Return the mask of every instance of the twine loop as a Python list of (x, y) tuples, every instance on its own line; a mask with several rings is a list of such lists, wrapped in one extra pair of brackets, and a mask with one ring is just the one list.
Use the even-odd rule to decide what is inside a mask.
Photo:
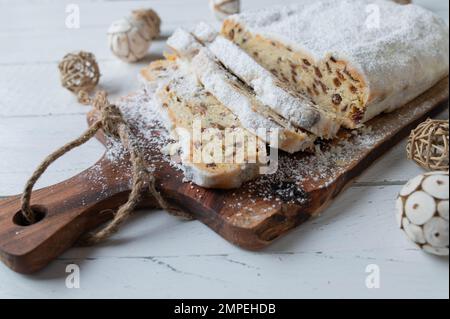
[(84, 246), (88, 245), (92, 245), (104, 240), (116, 232), (140, 202), (143, 194), (143, 190), (148, 190), (162, 209), (173, 215), (187, 219), (192, 219), (191, 215), (173, 208), (168, 205), (159, 192), (156, 187), (156, 180), (154, 174), (147, 167), (142, 153), (133, 135), (120, 110), (116, 105), (109, 103), (106, 92), (104, 91), (99, 91), (93, 100), (88, 99), (96, 109), (100, 111), (101, 118), (98, 120), (78, 138), (66, 144), (48, 156), (38, 167), (27, 182), (21, 199), (22, 203), (21, 208), (22, 214), (29, 224), (36, 223), (36, 216), (31, 207), (31, 196), (33, 187), (38, 179), (53, 162), (74, 148), (83, 144), (94, 136), (101, 129), (108, 135), (119, 140), (129, 153), (132, 166), (132, 178), (133, 182), (132, 189), (127, 202), (117, 210), (112, 221), (96, 233), (87, 234), (80, 239), (79, 244)]

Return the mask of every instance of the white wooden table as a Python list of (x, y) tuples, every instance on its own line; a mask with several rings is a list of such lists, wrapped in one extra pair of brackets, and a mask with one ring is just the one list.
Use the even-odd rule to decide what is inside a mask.
[[(19, 275), (0, 264), (0, 298), (92, 298), (96, 297), (155, 298), (260, 298), (302, 298), (331, 297), (382, 298), (449, 297), (449, 275), (448, 258), (439, 258), (424, 254), (408, 241), (396, 225), (394, 214), (394, 200), (402, 184), (422, 171), (413, 163), (406, 160), (404, 141), (376, 163), (333, 203), (322, 216), (293, 231), (265, 250), (257, 253), (242, 250), (230, 244), (199, 222), (182, 222), (160, 211), (141, 211), (110, 241), (93, 248), (71, 249), (44, 270), (32, 276)], [(107, 46), (105, 33), (110, 22), (125, 15), (133, 8), (153, 7), (160, 13), (163, 23), (163, 35), (168, 36), (176, 26), (189, 26), (203, 19), (213, 23), (206, 0), (101, 1), (21, 0), (0, 0), (0, 197), (20, 193), (27, 178), (44, 156), (67, 141), (79, 135), (86, 126), (85, 115), (88, 109), (78, 104), (70, 93), (61, 88), (58, 77), (57, 63), (67, 52), (83, 49), (96, 54), (102, 72), (101, 85), (117, 97), (138, 87), (136, 76), (139, 69), (149, 61), (161, 55), (164, 47), (164, 39), (153, 44), (151, 58), (140, 64), (129, 65), (121, 62), (111, 55)], [(102, 155), (103, 147), (93, 140), (54, 163), (37, 185), (42, 187), (59, 182), (89, 167)], [(80, 9), (80, 29), (70, 29), (65, 26), (66, 3), (76, 3)], [(81, 271), (80, 289), (66, 288), (67, 264), (77, 264)], [(366, 285), (367, 265), (378, 265), (380, 273), (380, 288), (370, 289)], [(427, 1), (417, 1), (448, 20), (448, 2), (443, 0)], [(244, 9), (263, 7), (279, 0), (244, 0)], [(447, 112), (440, 117), (449, 118)]]

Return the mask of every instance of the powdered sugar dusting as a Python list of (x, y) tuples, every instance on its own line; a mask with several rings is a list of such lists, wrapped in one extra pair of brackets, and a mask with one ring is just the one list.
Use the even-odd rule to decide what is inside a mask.
[[(154, 98), (153, 93), (144, 89), (115, 102), (120, 109), (125, 119), (132, 129), (133, 134), (131, 138), (143, 151), (145, 159), (153, 169), (157, 169), (160, 165), (170, 164), (176, 166), (176, 163), (171, 163), (170, 158), (161, 152), (155, 152), (154, 149), (162, 150), (169, 144), (173, 142), (168, 132), (163, 127), (162, 123), (160, 122), (161, 118), (157, 111), (156, 103), (158, 103)], [(115, 163), (125, 160), (129, 160), (125, 157), (128, 153), (120, 141), (113, 138), (106, 137), (107, 150), (105, 155), (108, 160)]]
[(194, 35), (207, 46), (210, 51), (232, 72), (242, 80), (254, 90), (258, 99), (263, 103), (285, 118), (290, 120), (293, 124), (309, 131), (321, 137), (334, 137), (340, 127), (339, 121), (335, 115), (320, 109), (310, 101), (310, 99), (297, 93), (290, 92), (272, 73), (268, 71), (259, 64), (250, 56), (236, 45), (227, 39), (217, 34), (211, 27), (204, 23), (200, 23), (194, 30)]
[(255, 112), (249, 99), (242, 91), (237, 88), (233, 87), (232, 83), (238, 83), (238, 81), (229, 73), (222, 69), (210, 52), (206, 49), (188, 32), (180, 28), (175, 31), (168, 41), (169, 46), (179, 53), (182, 57), (191, 61), (192, 71), (198, 76), (202, 83), (209, 92), (212, 92), (215, 97), (235, 114), (239, 114), (240, 120), (244, 127), (255, 133), (258, 128), (277, 129), (281, 129), (281, 127), (269, 119)]
[[(175, 33), (168, 41), (171, 47), (180, 54), (183, 59), (187, 61), (191, 68), (207, 91), (213, 94), (216, 99), (229, 109), (236, 115), (239, 115), (239, 120), (243, 127), (256, 135), (265, 142), (269, 142), (266, 134), (263, 134), (260, 129), (263, 128), (269, 132), (277, 130), (280, 132), (280, 140), (286, 143), (279, 143), (279, 147), (292, 153), (309, 148), (316, 137), (306, 132), (296, 132), (291, 128), (289, 123), (283, 126), (265, 113), (269, 112), (274, 113), (269, 108), (258, 101), (251, 90), (236, 77), (225, 68), (216, 58), (209, 49), (201, 45), (193, 35), (183, 29), (179, 28)], [(280, 117), (281, 120), (286, 121)]]
[(384, 94), (386, 99), (370, 101), (374, 106), (369, 109), (367, 119), (386, 110), (392, 110), (410, 101), (448, 75), (449, 65), (449, 31), (445, 21), (433, 13), (417, 5), (398, 5), (392, 1), (378, 0), (320, 0), (312, 3), (287, 6), (279, 6), (255, 12), (250, 12), (231, 17), (252, 33), (284, 43), (294, 49), (310, 55), (313, 60), (319, 61), (331, 57), (346, 61), (364, 77), (371, 94)]
[(264, 116), (255, 112), (252, 104), (249, 98), (240, 90), (232, 86), (233, 82), (239, 83), (234, 78), (225, 71), (220, 69), (220, 67), (210, 55), (208, 51), (203, 48), (198, 55), (193, 60), (192, 65), (197, 71), (206, 89), (214, 93), (215, 97), (225, 105), (232, 110), (234, 114), (239, 114), (239, 118), (241, 122), (245, 127), (253, 132), (256, 132), (258, 128), (275, 129), (282, 129), (282, 127)]
[[(309, 201), (308, 193), (331, 186), (342, 176), (348, 172), (350, 167), (359, 163), (364, 160), (369, 152), (382, 143), (390, 139), (405, 125), (423, 116), (435, 107), (440, 102), (448, 97), (447, 81), (442, 81), (438, 89), (434, 89), (434, 97), (425, 99), (420, 97), (404, 107), (393, 113), (383, 115), (372, 121), (368, 125), (352, 131), (345, 130), (340, 132), (340, 137), (331, 142), (325, 142), (317, 143), (315, 154), (301, 154), (289, 155), (284, 153), (280, 154), (277, 173), (270, 175), (265, 175), (245, 185), (241, 191), (233, 194), (233, 199), (223, 204), (232, 211), (239, 209), (239, 213), (233, 214), (227, 217), (230, 222), (238, 224), (252, 224), (272, 214), (281, 208), (281, 204), (290, 205), (296, 205), (301, 207)], [(261, 199), (271, 205), (261, 208), (256, 199)]]
[[(287, 6), (278, 6), (255, 12), (245, 13), (232, 17), (255, 32), (283, 39), (298, 49), (307, 51), (319, 59), (324, 58), (329, 54), (335, 54), (339, 57), (358, 63), (360, 67), (375, 68), (381, 63), (398, 64), (404, 64), (409, 61), (407, 54), (404, 49), (424, 52), (428, 55), (441, 55), (447, 51), (443, 46), (448, 42), (448, 29), (444, 21), (434, 14), (416, 5), (401, 6), (392, 1), (378, 0), (323, 0), (308, 4), (302, 4)], [(370, 13), (379, 14), (370, 17)], [(447, 34), (447, 42), (443, 39)], [(382, 52), (389, 48), (389, 52)]]
[[(293, 155), (281, 153), (279, 159), (279, 167), (276, 173), (272, 175), (264, 175), (253, 181), (245, 184), (239, 190), (229, 191), (207, 190), (192, 184), (188, 187), (193, 197), (201, 201), (203, 197), (213, 194), (223, 201), (223, 206), (230, 215), (226, 216), (230, 223), (236, 223), (240, 225), (255, 223), (278, 211), (284, 205), (295, 205), (291, 207), (301, 207), (309, 202), (308, 192), (329, 186), (335, 182), (337, 178), (348, 171), (350, 163), (358, 163), (376, 146), (387, 138), (391, 138), (400, 127), (399, 123), (406, 124), (430, 111), (439, 101), (443, 100), (448, 94), (441, 86), (434, 99), (420, 99), (394, 113), (382, 116), (371, 122), (370, 126), (365, 127), (352, 131), (342, 131), (343, 136), (332, 142), (321, 142), (316, 144), (316, 154), (308, 154), (300, 153)], [(136, 134), (137, 143), (141, 146), (145, 153), (145, 157), (151, 167), (157, 171), (163, 169), (170, 172), (169, 176), (160, 176), (162, 184), (167, 179), (177, 179), (180, 183), (184, 182), (180, 166), (173, 162), (160, 151), (170, 142), (169, 134), (160, 126), (159, 119), (152, 106), (152, 94), (143, 90), (117, 102), (125, 117)], [(108, 159), (113, 162), (119, 162), (126, 158), (126, 153), (120, 143), (108, 139)], [(101, 185), (103, 195), (108, 193), (108, 185), (101, 165), (96, 165), (90, 178)], [(116, 178), (124, 180), (131, 186), (130, 171), (119, 166), (115, 172)]]

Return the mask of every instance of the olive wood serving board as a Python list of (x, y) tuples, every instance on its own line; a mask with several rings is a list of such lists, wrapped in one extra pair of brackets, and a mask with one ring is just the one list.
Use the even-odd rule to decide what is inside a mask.
[[(356, 177), (404, 137), (419, 123), (448, 105), (448, 77), (404, 107), (390, 114), (384, 114), (366, 123), (369, 128), (358, 133), (343, 130), (336, 140), (322, 144), (320, 155), (306, 154), (287, 155), (280, 153), (280, 168), (274, 176), (262, 176), (259, 180), (248, 183), (236, 190), (209, 190), (184, 182), (182, 173), (163, 159), (160, 151), (161, 145), (154, 145), (153, 139), (143, 140), (143, 149), (155, 166), (158, 188), (167, 202), (194, 215), (198, 219), (230, 242), (246, 249), (255, 250), (263, 248), (280, 236), (324, 210), (337, 195)], [(130, 167), (126, 158), (113, 161), (105, 154), (94, 166), (63, 182), (32, 192), (32, 207), (41, 214), (42, 219), (34, 225), (26, 225), (20, 214), (20, 195), (10, 197), (0, 201), (0, 259), (15, 272), (31, 273), (39, 270), (76, 243), (77, 239), (84, 233), (97, 227), (112, 217), (112, 211), (125, 202), (130, 191)], [(142, 203), (142, 207), (158, 208), (148, 195)], [(96, 137), (107, 146), (105, 137), (100, 133)], [(88, 120), (91, 124), (95, 118), (96, 113), (90, 113)], [(134, 131), (137, 136), (142, 134), (138, 131)]]

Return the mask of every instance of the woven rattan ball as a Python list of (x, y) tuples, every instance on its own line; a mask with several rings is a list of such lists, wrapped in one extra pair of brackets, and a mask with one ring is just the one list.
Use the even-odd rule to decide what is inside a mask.
[(412, 159), (420, 166), (429, 170), (438, 170), (445, 171), (449, 169), (449, 120), (436, 120), (428, 119), (411, 132), (407, 146), (407, 153), (408, 159)]
[(62, 86), (75, 93), (78, 94), (85, 92), (89, 92), (93, 90), (99, 82), (100, 74), (99, 68), (94, 55), (88, 52), (81, 51), (74, 53), (70, 53), (65, 56), (59, 64), (60, 76)]

